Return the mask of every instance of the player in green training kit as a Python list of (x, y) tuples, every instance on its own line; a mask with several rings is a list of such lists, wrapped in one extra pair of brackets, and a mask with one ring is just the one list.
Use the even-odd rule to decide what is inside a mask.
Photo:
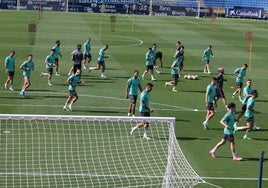
[(89, 65), (92, 59), (91, 52), (90, 54), (91, 48), (91, 38), (87, 38), (86, 42), (83, 44), (84, 49), (83, 52), (83, 67), (84, 69), (88, 69), (89, 67)]
[[(250, 79), (248, 79), (246, 83), (246, 85), (243, 89), (242, 98), (242, 105), (241, 110), (238, 115), (234, 126), (236, 127), (237, 126), (237, 122), (239, 122), (241, 118), (245, 113), (247, 107), (247, 103), (248, 99), (252, 96), (252, 92), (253, 90), (251, 86), (252, 84), (252, 80)], [(258, 130), (261, 128), (257, 126), (256, 125), (254, 122), (253, 130)]]
[(144, 79), (144, 77), (150, 70), (151, 76), (151, 80), (155, 81), (156, 79), (154, 77), (154, 64), (153, 62), (154, 56), (152, 52), (152, 48), (150, 47), (149, 46), (147, 53), (145, 54), (146, 64), (146, 68), (143, 74), (142, 75), (142, 79)]
[(258, 92), (257, 90), (253, 90), (252, 92), (252, 96), (248, 99), (245, 113), (246, 121), (247, 121), (246, 126), (236, 127), (235, 128), (234, 133), (235, 133), (239, 130), (246, 130), (245, 135), (244, 134), (243, 139), (247, 140), (251, 140), (251, 138), (247, 136), (252, 129), (254, 125), (254, 114), (259, 113), (259, 112), (255, 110), (255, 101), (258, 96)]
[(62, 57), (62, 54), (60, 52), (60, 44), (61, 46), (60, 40), (57, 40), (56, 43), (56, 45), (51, 48), (55, 50), (54, 54), (55, 56), (55, 61), (56, 71), (55, 75), (58, 76), (60, 76), (59, 72), (58, 74), (59, 62), (59, 56)]
[(47, 70), (47, 73), (45, 73), (41, 72), (40, 77), (47, 76), (48, 78), (48, 85), (51, 86), (52, 86), (51, 80), (53, 73), (53, 68), (55, 65), (55, 59), (54, 52), (55, 54), (55, 49), (51, 49), (50, 52), (50, 54), (46, 57), (45, 61), (45, 65)]
[(242, 103), (241, 95), (241, 91), (243, 86), (243, 80), (246, 75), (246, 70), (248, 66), (247, 64), (243, 64), (243, 66), (239, 68), (235, 69), (234, 73), (236, 76), (236, 85), (237, 89), (235, 91), (232, 95), (233, 99), (237, 93), (239, 98), (239, 99)]
[(95, 67), (90, 67), (89, 70), (98, 70), (102, 67), (101, 79), (102, 78), (106, 78), (106, 76), (104, 75), (106, 68), (105, 59), (109, 57), (108, 55), (105, 55), (106, 51), (109, 47), (108, 44), (105, 44), (100, 50), (98, 56), (98, 65)]
[(215, 147), (209, 152), (213, 158), (216, 158), (216, 150), (222, 146), (228, 141), (230, 142), (232, 155), (234, 161), (238, 161), (242, 160), (242, 158), (237, 156), (235, 152), (235, 143), (234, 139), (233, 130), (234, 129), (233, 125), (235, 121), (235, 111), (236, 107), (234, 103), (230, 103), (226, 106), (228, 107), (228, 111), (224, 116), (220, 122), (224, 127), (224, 135), (221, 141), (217, 143)]
[[(147, 83), (144, 91), (141, 93), (140, 98), (140, 103), (139, 110), (142, 117), (150, 117), (150, 113), (154, 112), (152, 111), (154, 110), (149, 107), (150, 97), (150, 93), (153, 87), (153, 84), (149, 83)], [(144, 131), (143, 138), (146, 139), (150, 139), (147, 135), (147, 131), (149, 127), (149, 122), (143, 121), (145, 122), (140, 122), (136, 124), (136, 126), (132, 128), (130, 134), (133, 135), (136, 129), (137, 129), (143, 126), (144, 127)]]
[(14, 54), (15, 56), (15, 51), (13, 50), (11, 50), (9, 56), (8, 55), (5, 59), (5, 66), (7, 77), (7, 79), (4, 86), (6, 88), (4, 89), (9, 89), (10, 91), (14, 91), (13, 86), (13, 81), (15, 70), (15, 59)]
[(63, 109), (68, 111), (72, 111), (72, 104), (78, 100), (78, 96), (76, 90), (76, 86), (80, 83), (81, 83), (80, 77), (81, 71), (82, 70), (78, 69), (77, 70), (75, 73), (68, 77), (67, 82), (68, 83), (69, 83), (68, 91), (69, 89), (69, 95), (63, 108)]
[(132, 77), (128, 79), (126, 89), (125, 98), (128, 99), (129, 97), (130, 101), (130, 104), (128, 110), (128, 116), (131, 116), (131, 113), (134, 118), (135, 114), (135, 110), (137, 98), (138, 92), (138, 88), (142, 93), (142, 88), (140, 82), (141, 82), (139, 76), (139, 71), (135, 70)]
[(179, 79), (179, 74), (180, 74), (179, 70), (181, 66), (180, 56), (177, 53), (176, 60), (172, 63), (171, 68), (171, 73), (173, 80), (168, 82), (165, 82), (165, 87), (172, 85), (173, 85), (172, 91), (175, 92), (177, 92), (176, 87), (178, 83)]
[(35, 70), (34, 69), (34, 62), (32, 61), (33, 57), (33, 55), (31, 54), (28, 55), (28, 60), (23, 62), (24, 63), (20, 66), (20, 69), (24, 70), (23, 71), (24, 83), (20, 92), (19, 95), (23, 97), (25, 96), (25, 91), (31, 84), (30, 79), (31, 71)]
[(206, 50), (204, 50), (203, 55), (202, 61), (206, 62), (205, 63), (204, 68), (204, 73), (206, 73), (206, 70), (208, 74), (212, 73), (210, 71), (210, 58), (214, 56), (212, 49), (212, 47), (210, 44)]
[(205, 99), (207, 110), (206, 119), (203, 123), (204, 129), (209, 129), (208, 125), (208, 121), (215, 115), (214, 104), (213, 104), (215, 99), (216, 93), (216, 89), (217, 79), (216, 77), (212, 77), (211, 83), (207, 86), (206, 92)]
[[(162, 52), (158, 51), (157, 48), (157, 44), (154, 43), (152, 46), (153, 61), (154, 68), (157, 74), (158, 72), (158, 74), (161, 73), (158, 69), (158, 68), (156, 61), (158, 57), (160, 60), (161, 66), (162, 68)], [(161, 59), (160, 57), (161, 55)]]

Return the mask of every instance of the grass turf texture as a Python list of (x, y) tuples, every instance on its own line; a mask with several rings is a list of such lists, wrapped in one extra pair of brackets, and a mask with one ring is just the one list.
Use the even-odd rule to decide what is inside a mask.
[[(182, 18), (180, 17), (116, 16), (115, 32), (110, 32), (110, 15), (74, 13), (52, 12), (44, 12), (42, 21), (38, 19), (38, 12), (26, 11), (0, 11), (0, 54), (2, 62), (12, 48), (16, 51), (16, 68), (14, 85), (15, 91), (4, 91), (5, 71), (1, 69), (0, 113), (33, 114), (100, 115), (109, 115), (122, 116), (126, 115), (129, 102), (124, 96), (126, 82), (136, 68), (142, 74), (145, 63), (145, 53), (152, 43), (157, 43), (159, 50), (163, 52), (164, 68), (160, 68), (162, 74), (155, 74), (156, 79), (151, 96), (151, 106), (155, 111), (151, 116), (176, 116), (176, 134), (183, 149), (190, 163), (200, 176), (210, 183), (229, 188), (240, 186), (245, 187), (253, 187), (257, 186), (258, 164), (258, 158), (261, 151), (267, 149), (267, 104), (268, 100), (266, 84), (268, 77), (267, 52), (268, 48), (267, 23), (263, 21), (256, 21), (240, 19), (218, 19), (213, 22), (209, 19)], [(253, 88), (257, 88), (260, 94), (257, 100), (256, 109), (265, 113), (256, 115), (256, 122), (263, 130), (251, 133), (252, 141), (246, 141), (242, 140), (243, 131), (236, 134), (236, 147), (238, 155), (246, 159), (241, 162), (232, 162), (229, 143), (224, 146), (217, 151), (218, 159), (212, 159), (207, 152), (222, 138), (223, 128), (219, 123), (225, 112), (225, 108), (219, 100), (216, 115), (210, 122), (211, 131), (204, 131), (202, 124), (206, 111), (204, 102), (205, 90), (210, 81), (211, 76), (215, 74), (218, 67), (224, 67), (226, 81), (224, 87), (228, 102), (234, 101), (237, 105), (237, 110), (240, 110), (240, 101), (230, 98), (235, 86), (235, 78), (232, 73), (234, 69), (249, 61), (250, 54), (247, 50), (246, 31), (253, 31), (252, 63), (247, 72), (247, 78), (253, 79)], [(99, 79), (100, 71), (94, 71), (88, 74), (85, 70), (82, 77), (85, 83), (77, 88), (80, 98), (73, 106), (73, 112), (64, 112), (62, 108), (68, 94), (66, 80), (66, 75), (71, 66), (70, 53), (78, 43), (83, 43), (88, 36), (92, 38), (92, 52), (93, 60), (91, 65), (95, 65), (99, 49), (106, 43), (110, 46), (107, 52), (111, 57), (106, 61), (107, 68), (106, 79)], [(164, 82), (171, 79), (169, 67), (173, 61), (173, 55), (175, 51), (175, 43), (179, 39), (185, 47), (185, 61), (183, 74), (198, 74), (200, 79), (196, 81), (180, 79), (178, 87), (178, 93), (173, 93), (170, 88), (164, 88)], [(61, 52), (64, 56), (60, 60), (60, 77), (52, 76), (53, 87), (47, 85), (47, 79), (39, 77), (41, 71), (45, 72), (44, 60), (57, 39), (61, 40)], [(27, 57), (28, 52), (34, 54), (35, 69), (31, 77), (32, 85), (26, 93), (26, 98), (20, 98), (18, 94), (22, 84), (22, 74), (18, 67)], [(215, 57), (211, 60), (211, 75), (203, 74), (202, 52), (210, 43), (213, 47)], [(33, 21), (37, 24), (35, 45), (29, 45), (28, 32), (28, 24)], [(142, 83), (143, 87), (149, 80), (149, 76)], [(268, 179), (268, 174), (264, 172), (263, 177)], [(208, 187), (208, 185), (199, 185), (196, 187)], [(245, 124), (244, 118), (239, 125)], [(264, 163), (265, 170), (268, 164)], [(263, 186), (268, 184), (265, 180)]]

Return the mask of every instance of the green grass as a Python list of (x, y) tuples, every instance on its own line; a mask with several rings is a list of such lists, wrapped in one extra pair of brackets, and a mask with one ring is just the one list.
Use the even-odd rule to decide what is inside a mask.
[[(117, 16), (115, 32), (110, 32), (110, 17), (97, 14), (51, 12), (44, 12), (42, 21), (38, 19), (38, 13), (29, 11), (0, 11), (0, 55), (2, 62), (12, 48), (16, 51), (16, 69), (14, 87), (17, 90), (13, 92), (5, 91), (3, 86), (6, 78), (4, 69), (0, 69), (1, 81), (0, 113), (7, 114), (56, 114), (79, 115), (103, 115), (126, 116), (129, 102), (124, 97), (126, 82), (136, 68), (143, 73), (145, 53), (152, 43), (157, 43), (159, 48), (164, 54), (164, 66), (161, 70), (161, 74), (156, 75), (157, 80), (151, 94), (151, 105), (156, 111), (151, 115), (165, 117), (176, 116), (176, 132), (180, 145), (192, 166), (200, 176), (210, 183), (229, 188), (240, 186), (245, 187), (257, 187), (257, 179), (258, 172), (258, 158), (261, 151), (267, 149), (267, 107), (268, 97), (266, 84), (268, 77), (267, 52), (268, 48), (267, 23), (263, 21), (256, 21), (240, 19), (218, 19), (212, 23), (210, 19), (203, 19), (172, 17), (158, 17), (138, 16), (132, 17)], [(261, 131), (251, 133), (252, 141), (245, 141), (241, 139), (243, 133), (239, 132), (236, 136), (236, 152), (246, 160), (239, 162), (232, 162), (228, 143), (217, 152), (219, 158), (214, 160), (209, 157), (208, 152), (222, 137), (223, 129), (219, 122), (226, 111), (220, 100), (215, 117), (210, 121), (211, 131), (204, 131), (201, 125), (205, 116), (206, 110), (204, 102), (205, 88), (209, 84), (211, 75), (202, 74), (203, 63), (201, 61), (203, 50), (212, 43), (215, 56), (211, 61), (212, 72), (216, 74), (217, 68), (221, 66), (225, 68), (225, 74), (226, 82), (224, 88), (228, 101), (234, 101), (240, 110), (240, 104), (237, 99), (233, 100), (231, 96), (236, 79), (232, 73), (234, 69), (246, 62), (251, 65), (247, 73), (247, 78), (253, 79), (253, 88), (257, 88), (260, 94), (256, 104), (256, 110), (266, 113), (256, 115), (256, 123), (262, 127)], [(70, 53), (78, 43), (83, 43), (88, 36), (92, 38), (92, 50), (93, 60), (91, 64), (95, 64), (99, 49), (106, 43), (110, 46), (107, 52), (110, 56), (106, 63), (107, 64), (106, 79), (99, 79), (100, 71), (84, 72), (83, 77), (85, 83), (77, 88), (80, 98), (73, 106), (73, 112), (64, 112), (62, 108), (68, 94), (66, 82), (66, 75), (71, 66)], [(171, 79), (169, 67), (172, 63), (175, 50), (175, 43), (179, 39), (185, 47), (185, 64), (183, 74), (198, 74), (200, 79), (195, 81), (181, 79), (178, 88), (178, 93), (171, 92), (170, 88), (164, 88), (164, 82)], [(44, 60), (57, 39), (61, 39), (63, 57), (60, 61), (60, 72), (63, 76), (57, 77), (53, 76), (53, 87), (48, 86), (45, 78), (39, 78), (40, 71), (45, 71)], [(27, 57), (28, 53), (34, 53), (35, 69), (31, 77), (32, 85), (26, 93), (27, 97), (23, 99), (18, 96), (22, 83), (21, 72), (18, 67)], [(28, 24), (33, 21), (37, 24), (35, 45), (29, 45), (28, 32)], [(245, 35), (248, 30), (253, 31), (253, 47), (251, 63), (249, 60), (250, 54), (247, 50)], [(267, 172), (267, 166), (265, 162), (263, 167)], [(268, 174), (264, 172), (263, 177), (268, 178)], [(146, 81), (142, 81), (143, 87), (148, 80), (148, 76)], [(200, 185), (196, 187), (207, 187), (207, 185)], [(246, 122), (243, 118), (240, 125)], [(262, 184), (267, 186), (267, 180)], [(199, 108), (198, 112), (192, 111)]]

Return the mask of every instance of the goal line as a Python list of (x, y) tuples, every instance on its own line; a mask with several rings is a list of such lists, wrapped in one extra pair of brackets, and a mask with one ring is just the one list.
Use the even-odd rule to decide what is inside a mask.
[[(0, 187), (95, 187), (193, 187), (200, 183), (206, 183), (194, 170), (189, 163), (182, 152), (175, 135), (175, 118), (171, 117), (134, 117), (112, 116), (75, 116), (53, 115), (32, 115), (0, 114), (0, 148), (1, 152), (0, 159)], [(152, 138), (149, 140), (143, 139), (143, 128), (136, 130), (133, 136), (130, 134), (131, 128), (141, 121), (149, 122), (150, 125), (147, 134)]]

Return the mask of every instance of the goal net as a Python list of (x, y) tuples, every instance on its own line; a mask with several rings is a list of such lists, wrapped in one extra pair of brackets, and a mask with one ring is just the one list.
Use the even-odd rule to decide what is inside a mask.
[[(139, 117), (131, 118), (129, 117), (93, 116), (21, 115), (0, 115), (0, 187), (83, 187), (178, 187), (183, 187), (188, 188), (204, 182), (193, 169), (185, 157), (179, 145), (174, 132), (175, 118), (149, 118)], [(137, 129), (132, 136), (130, 133), (131, 128), (141, 121), (145, 121), (150, 123), (150, 127), (147, 133), (151, 139), (147, 140), (143, 139), (143, 128)]]

